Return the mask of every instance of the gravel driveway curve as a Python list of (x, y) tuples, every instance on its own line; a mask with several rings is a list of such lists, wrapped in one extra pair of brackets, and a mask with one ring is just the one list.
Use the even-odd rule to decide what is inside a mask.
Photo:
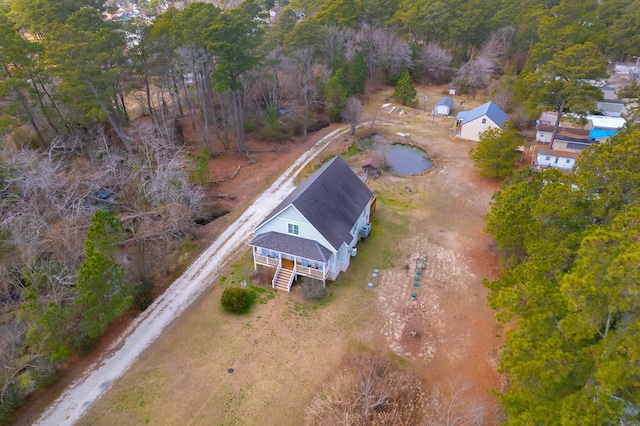
[(216, 276), (224, 267), (229, 256), (248, 242), (254, 228), (263, 220), (267, 213), (277, 206), (295, 187), (294, 180), (298, 173), (339, 135), (348, 132), (348, 127), (342, 127), (330, 133), (321, 139), (310, 149), (298, 158), (267, 190), (263, 192), (245, 212), (218, 237), (204, 253), (148, 308), (138, 317), (108, 351), (108, 355), (88, 368), (87, 372), (68, 387), (47, 409), (35, 423), (37, 425), (67, 425), (76, 423), (91, 405), (135, 362), (145, 349), (149, 347), (170, 323), (179, 316), (215, 282)]

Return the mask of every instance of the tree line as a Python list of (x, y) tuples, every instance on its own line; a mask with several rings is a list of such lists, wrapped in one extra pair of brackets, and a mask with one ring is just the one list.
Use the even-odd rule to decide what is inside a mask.
[[(0, 158), (0, 306), (2, 377), (0, 381), (0, 419), (41, 383), (46, 383), (69, 356), (91, 346), (111, 321), (135, 304), (143, 310), (152, 279), (166, 268), (165, 257), (178, 250), (192, 230), (193, 220), (215, 210), (205, 198), (207, 158), (227, 150), (254, 160), (245, 134), (276, 142), (299, 136), (306, 141), (308, 133), (331, 121), (347, 120), (355, 131), (366, 86), (395, 85), (399, 103), (415, 103), (415, 84), (452, 83), (462, 94), (484, 90), (522, 126), (544, 109), (579, 113), (590, 109), (599, 95), (582, 83), (602, 76), (608, 60), (624, 60), (638, 54), (640, 3), (631, 0), (571, 1), (394, 0), (375, 2), (340, 0), (247, 1), (227, 10), (196, 1), (179, 10), (159, 1), (139, 3), (145, 17), (122, 21), (104, 19), (107, 6), (99, 1), (11, 0), (0, 5), (0, 131), (4, 134)], [(528, 270), (540, 286), (524, 299), (555, 309), (552, 316), (512, 311), (518, 325), (508, 340), (502, 365), (514, 382), (503, 401), (514, 421), (534, 412), (522, 409), (524, 393), (540, 401), (563, 394), (586, 404), (584, 395), (572, 391), (588, 382), (609, 409), (637, 404), (637, 389), (622, 384), (605, 398), (593, 369), (556, 371), (575, 381), (553, 382), (558, 394), (549, 393), (541, 383), (529, 386), (519, 369), (527, 365), (526, 351), (510, 350), (512, 339), (557, 349), (541, 337), (555, 325), (561, 339), (569, 335), (562, 320), (582, 306), (564, 299), (595, 300), (562, 288), (572, 287), (571, 271), (588, 270), (588, 263), (579, 263), (582, 237), (598, 229), (620, 234), (634, 223), (631, 217), (613, 219), (619, 209), (626, 212), (634, 190), (620, 177), (629, 171), (611, 172), (608, 166), (590, 167), (586, 155), (575, 178), (590, 175), (587, 183), (548, 172), (517, 177), (496, 197), (496, 213), (516, 187), (525, 201), (550, 197), (559, 203), (545, 203), (550, 210), (542, 214), (540, 204), (516, 205), (523, 213), (540, 212), (540, 223), (534, 233), (529, 222), (507, 221), (509, 208), (501, 215), (491, 213), (487, 224), (504, 254), (505, 277), (495, 282), (492, 303), (500, 310), (499, 298), (522, 287), (512, 271)], [(561, 350), (571, 352), (576, 365), (596, 365), (592, 345), (579, 350), (565, 342)], [(625, 316), (616, 311), (601, 333), (628, 338)], [(528, 261), (536, 252), (558, 270), (533, 272)], [(609, 156), (625, 167), (633, 165), (614, 158), (631, 156), (631, 143), (615, 142), (619, 150)], [(184, 138), (185, 129), (202, 144), (202, 151)], [(599, 340), (582, 332), (580, 344)], [(589, 214), (570, 215), (589, 204)], [(557, 288), (538, 299), (536, 291)], [(627, 284), (637, 283), (633, 275), (624, 275)], [(145, 119), (134, 119), (133, 106)]]
[(640, 227), (640, 167), (639, 130), (636, 126), (581, 154), (574, 174), (564, 175), (556, 170), (537, 171), (523, 170), (507, 181), (494, 197), (494, 204), (487, 218), (487, 230), (494, 236), (498, 246), (502, 267), (501, 278), (485, 283), (490, 290), (489, 302), (509, 328), (501, 358), (500, 369), (509, 376), (509, 389), (499, 397), (507, 414), (506, 424), (636, 424), (640, 410), (640, 361), (637, 335), (640, 328), (640, 246), (638, 238)]

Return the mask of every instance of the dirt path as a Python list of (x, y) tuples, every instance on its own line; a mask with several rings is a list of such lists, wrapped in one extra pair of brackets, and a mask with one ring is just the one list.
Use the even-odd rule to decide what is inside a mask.
[(338, 135), (348, 131), (343, 127), (328, 134), (306, 152), (262, 194), (256, 200), (232, 225), (228, 227), (196, 261), (192, 263), (185, 273), (173, 283), (159, 299), (134, 321), (120, 339), (113, 344), (108, 353), (100, 362), (90, 367), (87, 373), (74, 382), (44, 413), (35, 424), (40, 425), (74, 424), (88, 409), (112, 384), (116, 380), (123, 375), (149, 345), (212, 284), (225, 265), (225, 260), (236, 250), (247, 242), (253, 228), (295, 187), (294, 182), (296, 175)]

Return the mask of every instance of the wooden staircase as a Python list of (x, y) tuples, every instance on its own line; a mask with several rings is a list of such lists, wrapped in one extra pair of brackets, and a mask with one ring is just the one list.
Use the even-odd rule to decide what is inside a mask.
[(293, 279), (294, 271), (286, 268), (281, 268), (279, 271), (275, 281), (274, 288), (278, 290), (289, 292)]

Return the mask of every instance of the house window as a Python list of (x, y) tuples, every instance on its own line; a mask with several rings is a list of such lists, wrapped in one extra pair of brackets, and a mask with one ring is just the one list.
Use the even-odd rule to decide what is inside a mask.
[(546, 161), (550, 161), (550, 156), (548, 156), (546, 157), (545, 158)]
[(288, 224), (288, 233), (290, 234), (299, 235), (299, 229), (298, 225), (292, 224)]
[(482, 120), (482, 124), (486, 124), (487, 120), (488, 119), (484, 118)]
[(570, 159), (567, 159), (566, 162), (568, 165), (570, 163)]

